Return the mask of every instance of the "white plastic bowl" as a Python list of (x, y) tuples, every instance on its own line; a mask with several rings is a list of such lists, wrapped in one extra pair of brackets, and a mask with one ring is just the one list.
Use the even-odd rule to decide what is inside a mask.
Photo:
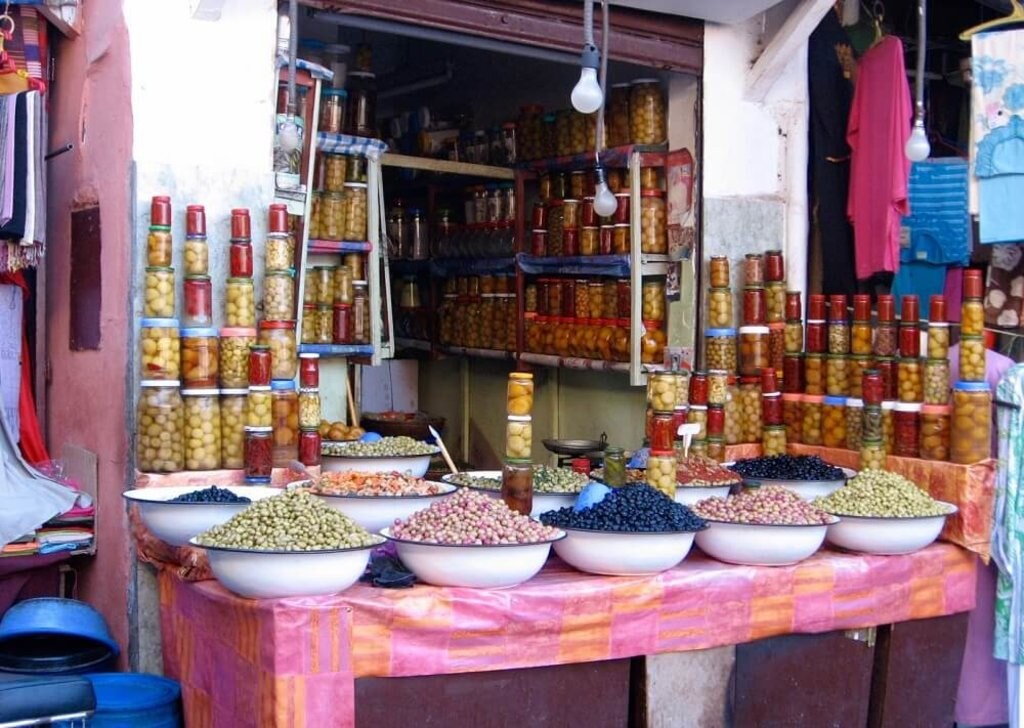
[(416, 477), (423, 477), (428, 470), (432, 454), (418, 455), (387, 457), (350, 457), (322, 455), (321, 460), (321, 471), (342, 472), (354, 471), (375, 473), (380, 472), (390, 472), (407, 473)]
[(795, 564), (811, 556), (822, 546), (829, 525), (769, 525), (734, 523), (706, 519), (710, 527), (698, 533), (696, 539), (697, 546), (708, 555), (720, 561), (734, 564), (756, 566), (779, 566)]
[(405, 519), (417, 511), (425, 509), (435, 502), (450, 495), (457, 490), (456, 486), (442, 483), (443, 492), (432, 495), (387, 496), (334, 495), (313, 493), (332, 508), (344, 514), (372, 533), (376, 533), (386, 527), (393, 525), (396, 519)]
[(751, 478), (743, 477), (744, 485), (753, 487), (775, 485), (784, 487), (794, 492), (806, 501), (812, 501), (816, 498), (826, 496), (844, 486), (847, 480), (855, 476), (857, 471), (847, 468), (841, 468), (845, 474), (845, 478), (828, 481), (784, 480), (773, 479)]
[(216, 579), (228, 590), (243, 597), (264, 599), (337, 594), (355, 583), (365, 571), (372, 549), (379, 544), (357, 548), (301, 552), (244, 550), (199, 545), (193, 538), (192, 544), (206, 551), (211, 570)]
[(956, 513), (958, 509), (954, 504), (942, 502), (948, 509), (947, 514), (935, 516), (886, 518), (839, 515), (840, 521), (828, 527), (827, 539), (830, 544), (847, 550), (878, 555), (897, 555), (915, 552), (933, 543), (938, 537), (948, 516)]
[(559, 557), (580, 571), (596, 574), (618, 576), (656, 574), (675, 567), (688, 555), (694, 541), (695, 532), (679, 532), (661, 533), (600, 531), (566, 528), (567, 538), (554, 544), (554, 548)]
[(544, 565), (550, 552), (551, 545), (566, 537), (563, 531), (554, 539), (540, 543), (493, 545), (460, 545), (432, 544), (394, 538), (389, 527), (379, 532), (395, 544), (399, 558), (420, 581), (438, 586), (481, 588), (501, 588), (514, 586), (528, 580), (537, 574)]
[(677, 485), (676, 492), (674, 498), (675, 502), (683, 505), (690, 506), (702, 500), (713, 497), (726, 497), (731, 491), (732, 485), (727, 484), (720, 486), (689, 486)]
[[(141, 519), (152, 534), (170, 545), (178, 547), (188, 545), (191, 538), (217, 525), (224, 523), (250, 505), (246, 503), (173, 503), (168, 501), (178, 496), (208, 487), (209, 486), (193, 486), (155, 487), (129, 490), (122, 493), (125, 499), (137, 505)], [(253, 501), (284, 493), (283, 489), (265, 486), (228, 485), (223, 487), (237, 495), (249, 497)]]

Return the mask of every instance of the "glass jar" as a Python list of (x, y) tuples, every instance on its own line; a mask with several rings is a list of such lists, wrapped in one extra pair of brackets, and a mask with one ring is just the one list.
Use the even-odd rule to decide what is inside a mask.
[(324, 193), (314, 191), (311, 196), (311, 201), (308, 228), (308, 237), (310, 241), (321, 239), (320, 228), (321, 206), (321, 198)]
[(186, 276), (183, 286), (184, 309), (182, 323), (183, 327), (197, 327), (210, 326), (212, 322), (212, 284), (209, 276)]
[(707, 375), (703, 372), (695, 372), (690, 375), (689, 390), (687, 400), (689, 404), (705, 405), (708, 403), (709, 391), (709, 384)]
[(266, 271), (279, 270), (289, 270), (295, 265), (294, 246), (294, 239), (288, 233), (270, 233), (267, 238), (265, 250), (265, 267)]
[(746, 286), (743, 291), (743, 321), (744, 325), (763, 325), (767, 320), (765, 291), (763, 287), (753, 286)]
[(293, 275), (291, 271), (266, 271), (264, 279), (263, 302), (263, 314), (265, 319), (269, 321), (286, 321), (295, 319), (295, 296)]
[(654, 413), (647, 410), (647, 423), (645, 430), (649, 446), (652, 451), (672, 451), (676, 437), (677, 426), (676, 411), (672, 414)]
[(894, 430), (894, 439), (893, 454), (897, 456), (915, 458), (919, 456), (920, 434), (920, 420), (922, 404), (914, 402), (897, 402), (894, 408), (893, 418)]
[(648, 484), (661, 492), (669, 498), (674, 498), (677, 485), (677, 470), (675, 453), (670, 442), (669, 448), (652, 448), (648, 459), (646, 475)]
[(808, 445), (822, 445), (822, 410), (824, 397), (819, 395), (805, 395), (803, 399), (801, 442)]
[(344, 194), (339, 191), (327, 191), (320, 196), (318, 229), (319, 235), (318, 239), (337, 242), (343, 240), (346, 227)]
[(229, 247), (229, 258), (230, 274), (232, 277), (247, 278), (251, 278), (253, 274), (253, 260), (252, 245), (247, 241), (238, 241), (232, 240)]
[(796, 355), (785, 355), (783, 358), (783, 366), (782, 389), (784, 393), (804, 393), (804, 368), (803, 357), (797, 353)]
[(303, 305), (303, 314), (301, 322), (300, 336), (299, 341), (303, 344), (311, 344), (316, 343), (316, 306), (312, 304)]
[(180, 377), (180, 347), (179, 320), (170, 318), (143, 318), (140, 323), (140, 375), (143, 380), (159, 380), (178, 381)]
[(959, 348), (959, 377), (961, 381), (976, 382), (986, 382), (986, 356), (983, 336), (971, 336), (965, 335), (961, 337)]
[(762, 439), (762, 399), (759, 379), (755, 377), (744, 377), (740, 382), (736, 395), (738, 399), (740, 422), (740, 441), (746, 443), (759, 443)]
[(626, 461), (624, 452), (621, 447), (610, 446), (605, 449), (603, 457), (604, 483), (610, 487), (620, 487), (626, 485)]
[(846, 439), (845, 448), (854, 451), (859, 451), (861, 447), (863, 434), (863, 421), (864, 405), (862, 400), (858, 398), (849, 398), (846, 402)]
[(803, 395), (791, 393), (782, 394), (783, 419), (786, 430), (786, 438), (788, 442), (799, 443), (802, 441), (802, 421)]
[(243, 328), (229, 327), (220, 329), (219, 356), (219, 367), (220, 385), (225, 388), (240, 388), (248, 386), (248, 373), (250, 346), (256, 342), (257, 332), (255, 328)]
[(346, 168), (346, 156), (339, 154), (324, 154), (322, 158), (322, 165), (324, 181), (323, 189), (328, 192), (334, 192), (339, 193), (343, 191), (346, 178), (345, 170)]
[(145, 275), (144, 310), (143, 315), (148, 318), (173, 318), (175, 314), (175, 282), (174, 269), (169, 267), (155, 266), (147, 266)]
[(920, 445), (919, 449), (920, 457), (927, 460), (940, 461), (948, 461), (950, 454), (951, 417), (952, 408), (948, 405), (926, 405), (922, 407), (920, 419)]
[(887, 400), (882, 402), (883, 443), (886, 454), (893, 454), (894, 450), (895, 430), (894, 417), (894, 413), (896, 402)]
[(875, 358), (874, 366), (879, 372), (882, 384), (883, 400), (898, 400), (898, 383), (897, 360), (894, 358)]
[(927, 357), (931, 359), (948, 359), (949, 353), (950, 337), (949, 324), (945, 322), (931, 322), (928, 327), (927, 350)]
[[(585, 256), (593, 256), (598, 255), (600, 250), (599, 239), (599, 228), (595, 226), (587, 226), (580, 229), (579, 241), (580, 255)], [(546, 246), (546, 239), (544, 243)]]
[(849, 397), (860, 398), (863, 396), (863, 374), (868, 371), (872, 363), (870, 356), (860, 355), (852, 355), (849, 358), (848, 391)]
[(222, 467), (229, 469), (241, 469), (244, 465), (244, 431), (246, 415), (247, 395), (247, 389), (221, 389), (220, 393), (221, 449)]
[(183, 387), (190, 389), (216, 388), (218, 382), (218, 333), (216, 328), (182, 328), (181, 333), (181, 366)]
[(886, 467), (886, 451), (883, 442), (863, 440), (860, 451), (859, 467), (861, 471), (868, 470), (884, 470)]
[(249, 386), (247, 395), (245, 427), (264, 427), (271, 428), (273, 423), (271, 386)]
[(846, 446), (846, 398), (834, 396), (825, 396), (822, 408), (822, 443), (825, 447), (836, 448), (842, 448)]
[(299, 355), (299, 386), (303, 389), (315, 389), (319, 387), (319, 354), (313, 353), (304, 353)]
[(660, 87), (660, 82), (656, 79), (639, 79), (632, 82), (630, 89), (629, 107), (631, 142), (635, 144), (659, 144), (667, 141), (667, 128), (665, 100)]
[(981, 299), (977, 299), (965, 298), (962, 303), (961, 310), (961, 336), (982, 336), (984, 332), (984, 307)]
[(804, 390), (806, 394), (815, 395), (824, 395), (826, 391), (825, 366), (825, 354), (806, 354), (804, 357)]
[(314, 429), (319, 426), (321, 418), (321, 400), (318, 388), (303, 388), (299, 390), (298, 399), (298, 420), (300, 429)]
[(320, 344), (329, 344), (333, 343), (334, 324), (334, 315), (333, 306), (317, 306), (313, 312), (313, 343)]
[(572, 132), (573, 116), (572, 110), (564, 109), (556, 112), (554, 122), (555, 156), (561, 157), (573, 155), (573, 136)]
[(345, 120), (345, 108), (347, 104), (347, 93), (345, 89), (333, 88), (326, 88), (321, 92), (320, 113), (318, 131), (332, 134), (341, 134), (346, 127)]
[(844, 321), (829, 321), (828, 326), (828, 350), (830, 354), (843, 355), (849, 353), (850, 347), (850, 326)]
[(762, 455), (767, 457), (786, 454), (787, 448), (787, 431), (785, 426), (774, 425), (772, 426), (765, 426), (762, 437)]
[(297, 355), (295, 321), (261, 321), (259, 329), (259, 339), (260, 343), (269, 347), (271, 356), (271, 371), (273, 379), (294, 379), (297, 371)]
[(762, 392), (761, 404), (762, 416), (762, 421), (765, 426), (777, 426), (785, 424), (782, 405), (781, 393), (777, 392), (771, 393)]
[(267, 484), (271, 482), (273, 463), (273, 452), (272, 427), (260, 428), (246, 427), (244, 433), (244, 461), (245, 483), (250, 484)]
[(729, 259), (725, 256), (713, 256), (709, 262), (709, 280), (711, 288), (729, 288), (731, 284), (730, 279), (730, 268)]
[(765, 326), (744, 326), (739, 328), (739, 362), (740, 374), (744, 376), (758, 376), (761, 370), (770, 367), (769, 350), (769, 328)]
[(196, 236), (186, 238), (184, 250), (184, 265), (186, 277), (191, 276), (207, 276), (209, 267), (209, 250), (207, 240), (205, 236)]
[(370, 344), (369, 300), (368, 285), (366, 281), (358, 280), (353, 282), (352, 329), (352, 341), (356, 344)]
[(687, 424), (697, 424), (699, 428), (698, 432), (692, 436), (692, 440), (704, 440), (707, 436), (708, 405), (690, 405), (687, 412)]
[(768, 323), (783, 323), (785, 320), (785, 302), (786, 290), (784, 282), (771, 282), (766, 284), (765, 288), (766, 310), (766, 319)]
[(881, 357), (892, 357), (896, 355), (898, 343), (897, 328), (895, 322), (889, 321), (878, 321), (875, 326), (874, 349), (874, 355)]
[(250, 346), (248, 372), (248, 378), (249, 386), (265, 386), (269, 387), (272, 376), (272, 369), (271, 354), (269, 346), (261, 343)]
[(672, 413), (680, 396), (677, 389), (687, 384), (681, 374), (674, 372), (660, 372), (649, 374), (647, 385), (647, 402), (652, 411), (659, 413)]
[(607, 124), (608, 143), (610, 147), (615, 147), (629, 145), (631, 136), (629, 108), (630, 85), (626, 83), (618, 83), (611, 86), (608, 105)]
[(884, 398), (884, 388), (881, 373), (876, 369), (867, 369), (862, 373), (861, 382), (861, 396), (867, 405), (880, 405)]
[(708, 369), (729, 372), (735, 372), (737, 367), (737, 345), (736, 330), (729, 328), (710, 328), (705, 331), (705, 362)]
[(165, 380), (142, 380), (137, 412), (136, 453), (138, 469), (143, 472), (161, 473), (178, 472), (184, 468), (184, 410), (178, 382)]
[(855, 355), (870, 355), (873, 350), (872, 329), (870, 321), (856, 321), (855, 319), (850, 331), (850, 350)]
[(706, 440), (706, 452), (705, 456), (710, 459), (720, 463), (724, 462), (725, 458), (725, 449), (726, 445), (724, 438), (709, 436)]
[(271, 414), (273, 433), (273, 462), (275, 467), (287, 467), (291, 461), (298, 458), (298, 430), (299, 426), (298, 399), (294, 381), (288, 380), (273, 380), (271, 386)]
[(726, 396), (723, 407), (724, 413), (724, 435), (727, 445), (733, 445), (741, 443), (743, 439), (743, 417), (741, 407), (742, 403), (738, 391), (738, 387), (733, 377), (727, 385)]
[(773, 323), (769, 325), (769, 367), (775, 370), (777, 379), (783, 377), (783, 365), (785, 353), (785, 344), (784, 340), (785, 334), (785, 324), (781, 323)]
[(708, 324), (710, 328), (730, 328), (733, 324), (733, 299), (731, 289), (727, 288), (710, 288), (708, 296), (709, 303), (708, 318)]
[(530, 459), (532, 455), (532, 416), (509, 416), (506, 423), (505, 456), (511, 459)]
[(365, 241), (367, 237), (367, 183), (346, 182), (343, 196), (344, 210), (344, 223), (342, 235), (342, 240), (351, 241)]
[(723, 405), (709, 404), (707, 412), (706, 430), (708, 437), (719, 437), (723, 436), (725, 427), (725, 415)]
[(650, 189), (641, 192), (641, 249), (643, 253), (654, 254), (663, 254), (667, 252), (667, 213), (664, 193), (659, 190)]
[(806, 324), (806, 342), (805, 349), (807, 353), (817, 353), (822, 354), (826, 352), (827, 348), (827, 331), (825, 322), (822, 320), (808, 320)]
[(847, 356), (830, 354), (826, 359), (826, 385), (825, 390), (828, 395), (841, 397), (845, 397), (849, 395), (850, 386), (849, 365), (849, 360)]
[(172, 266), (172, 255), (173, 243), (170, 226), (150, 226), (147, 240), (147, 265), (151, 267), (166, 268)]
[(303, 290), (303, 302), (304, 306), (309, 305), (315, 305), (320, 294), (319, 280), (317, 274), (317, 268), (306, 268)]
[(320, 434), (317, 429), (304, 429), (300, 431), (299, 440), (299, 460), (305, 467), (317, 466), (321, 464), (321, 449), (322, 443)]
[(961, 381), (954, 386), (953, 397), (953, 419), (951, 435), (951, 461), (960, 464), (973, 464), (989, 458), (991, 454), (991, 433), (992, 419), (991, 414), (992, 398), (990, 389), (986, 383)]
[(367, 71), (349, 71), (346, 78), (347, 102), (347, 125), (348, 133), (358, 136), (369, 137), (376, 137), (376, 109), (377, 95), (375, 74)]
[(924, 367), (923, 400), (926, 405), (945, 405), (949, 404), (950, 388), (950, 363), (948, 359), (927, 359)]
[(221, 468), (221, 425), (219, 389), (186, 389), (181, 392), (184, 405), (184, 436), (185, 470), (215, 470)]
[(618, 255), (626, 255), (630, 253), (631, 247), (631, 235), (630, 226), (627, 222), (626, 224), (617, 224), (613, 225), (612, 253)]
[(506, 402), (507, 416), (526, 416), (531, 414), (534, 400), (534, 383), (532, 374), (524, 372), (514, 372), (509, 375), (506, 394)]
[(744, 283), (745, 287), (763, 287), (765, 282), (765, 270), (764, 257), (760, 254), (752, 253), (745, 256), (744, 265)]
[(527, 459), (507, 459), (503, 467), (501, 486), (501, 497), (508, 508), (522, 515), (528, 516), (532, 510), (533, 500), (533, 469), (532, 460)]
[(642, 311), (641, 315), (642, 319), (661, 321), (665, 320), (665, 280), (648, 278), (643, 281), (642, 290)]
[(900, 358), (897, 363), (898, 391), (898, 400), (906, 403), (919, 403), (923, 401), (923, 367), (920, 359), (914, 358)]
[(885, 436), (883, 418), (883, 411), (880, 405), (865, 405), (861, 414), (862, 441), (883, 441)]
[(252, 328), (256, 326), (255, 297), (253, 279), (245, 277), (232, 277), (227, 279), (225, 295), (225, 326), (232, 327)]
[(334, 280), (333, 284), (334, 298), (333, 304), (342, 304), (351, 305), (353, 296), (353, 275), (351, 269), (346, 265), (341, 265), (334, 268)]
[(557, 257), (562, 255), (563, 247), (565, 225), (564, 204), (562, 200), (554, 200), (548, 205), (547, 224), (546, 254), (550, 256)]

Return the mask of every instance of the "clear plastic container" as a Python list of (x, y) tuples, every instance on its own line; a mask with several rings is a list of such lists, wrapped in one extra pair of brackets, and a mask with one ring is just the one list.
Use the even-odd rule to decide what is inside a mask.
[(143, 318), (140, 323), (140, 377), (145, 380), (166, 380), (178, 382), (180, 376), (180, 347), (179, 320), (170, 318)]
[(183, 387), (187, 389), (203, 389), (214, 388), (218, 386), (219, 354), (219, 342), (217, 328), (182, 328), (181, 333), (181, 363)]
[(220, 393), (218, 389), (188, 389), (181, 391), (184, 407), (184, 420), (185, 468), (192, 471), (215, 470), (221, 468), (221, 436)]
[(248, 386), (248, 370), (250, 350), (250, 346), (256, 343), (257, 333), (256, 328), (241, 328), (229, 327), (220, 330), (219, 356), (219, 374), (221, 387), (228, 388), (240, 388)]
[(825, 396), (822, 408), (822, 443), (825, 447), (842, 448), (846, 447), (846, 398), (834, 396)]
[(244, 465), (244, 431), (246, 415), (247, 397), (248, 393), (246, 389), (222, 389), (220, 393), (221, 445), (222, 467), (229, 469), (241, 469)]
[(269, 347), (271, 355), (271, 371), (273, 379), (294, 379), (298, 368), (295, 321), (261, 321), (259, 329), (259, 342)]
[(344, 198), (344, 223), (342, 240), (350, 241), (365, 241), (367, 237), (367, 185), (363, 183), (353, 183), (345, 183)]
[(175, 276), (173, 268), (160, 266), (150, 266), (146, 268), (144, 292), (144, 310), (143, 315), (148, 318), (174, 318), (176, 305), (175, 296)]
[(253, 279), (246, 277), (232, 277), (227, 279), (225, 297), (225, 325), (229, 327), (241, 327), (248, 328), (256, 326), (255, 293)]
[(295, 319), (295, 295), (293, 274), (289, 271), (267, 271), (264, 278), (263, 291), (263, 317), (269, 321), (287, 321)]
[(920, 423), (920, 457), (927, 460), (942, 461), (949, 461), (950, 451), (951, 418), (952, 408), (948, 405), (926, 405), (922, 407)]
[(291, 461), (298, 458), (298, 437), (299, 427), (298, 398), (294, 381), (288, 380), (273, 380), (271, 386), (271, 404), (273, 436), (273, 462), (275, 467), (287, 467)]
[(953, 420), (951, 434), (951, 461), (960, 464), (973, 464), (991, 457), (992, 399), (991, 391), (986, 383), (961, 381), (954, 386), (953, 397)]
[(184, 468), (184, 410), (178, 382), (163, 380), (142, 380), (137, 412), (136, 453), (138, 469), (143, 472), (159, 473), (178, 472)]

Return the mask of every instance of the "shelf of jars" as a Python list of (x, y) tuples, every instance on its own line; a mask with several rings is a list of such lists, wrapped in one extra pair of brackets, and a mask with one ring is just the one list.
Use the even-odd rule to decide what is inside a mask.
[(452, 356), (463, 356), (501, 360), (512, 360), (516, 359), (515, 351), (480, 348), (474, 347), (450, 346), (443, 346), (438, 349), (441, 353)]
[(388, 147), (384, 141), (374, 138), (322, 131), (318, 131), (316, 136), (317, 142), (316, 150), (321, 153), (364, 157), (372, 159), (378, 159), (385, 154)]
[(362, 253), (367, 253), (371, 251), (372, 247), (371, 243), (364, 241), (341, 241), (310, 239), (307, 244), (307, 248), (310, 253), (319, 254)]
[(371, 356), (374, 352), (374, 348), (372, 345), (348, 344), (316, 344), (304, 343), (299, 345), (299, 354), (306, 353), (317, 354), (323, 357), (362, 357)]
[[(665, 166), (668, 143), (648, 145), (623, 145), (603, 150), (600, 155), (602, 165), (606, 168), (624, 168), (628, 166), (634, 154), (639, 156), (641, 167), (658, 167)], [(595, 155), (591, 152), (529, 161), (516, 165), (521, 169), (537, 172), (548, 171), (568, 171), (593, 168), (595, 164)]]
[[(625, 277), (630, 276), (631, 258), (629, 254), (614, 255), (540, 257), (522, 253), (516, 256), (516, 263), (523, 272), (529, 275), (572, 275)], [(641, 254), (641, 274), (649, 276), (666, 276), (670, 262), (666, 254)]]
[(444, 174), (458, 175), (464, 177), (476, 177), (487, 179), (511, 181), (515, 179), (516, 170), (512, 168), (483, 164), (392, 153), (386, 153), (381, 156), (382, 166)]
[(539, 366), (556, 367), (581, 370), (628, 373), (630, 369), (630, 362), (618, 362), (576, 357), (563, 357), (555, 355), (540, 354), (528, 352), (524, 352), (519, 355), (519, 361)]

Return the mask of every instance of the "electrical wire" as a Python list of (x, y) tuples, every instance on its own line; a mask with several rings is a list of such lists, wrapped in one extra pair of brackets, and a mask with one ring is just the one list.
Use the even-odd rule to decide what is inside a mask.
[(602, 42), (599, 75), (599, 82), (604, 98), (601, 107), (598, 111), (596, 131), (595, 158), (598, 165), (600, 165), (600, 154), (603, 149), (605, 122), (605, 110), (607, 106), (608, 97), (607, 78), (608, 50), (610, 30), (608, 0), (601, 0), (602, 8)]
[(593, 8), (594, 0), (584, 0), (583, 14), (584, 42), (584, 46), (594, 46), (593, 17)]

